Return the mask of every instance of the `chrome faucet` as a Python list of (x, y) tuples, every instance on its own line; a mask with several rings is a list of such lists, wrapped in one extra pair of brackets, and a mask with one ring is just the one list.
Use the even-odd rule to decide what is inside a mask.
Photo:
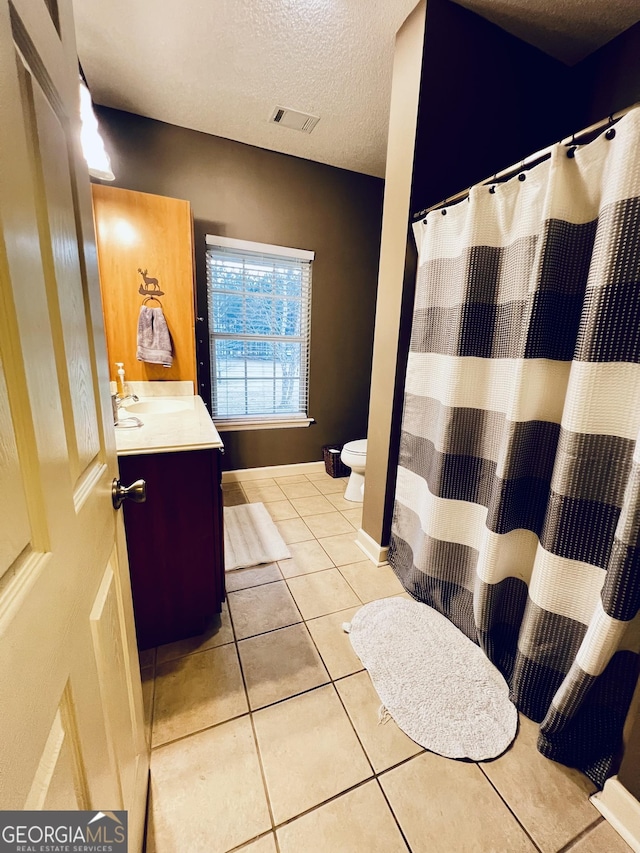
[(134, 394), (128, 394), (122, 397), (119, 393), (115, 395), (117, 410), (124, 406), (127, 401), (138, 402), (140, 398)]

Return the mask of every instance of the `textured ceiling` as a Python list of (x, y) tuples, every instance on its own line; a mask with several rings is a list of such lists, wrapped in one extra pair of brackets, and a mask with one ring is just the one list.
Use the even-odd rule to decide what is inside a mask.
[[(75, 13), (79, 56), (95, 102), (257, 146), (380, 176), (384, 173), (392, 65), (395, 34), (418, 0), (173, 0), (76, 0)], [(276, 104), (320, 116), (318, 124), (310, 135), (268, 123)]]
[[(74, 0), (79, 57), (95, 102), (237, 141), (373, 175), (384, 176), (394, 36), (418, 0)], [(574, 62), (640, 19), (640, 0), (464, 0), (460, 3), (564, 61)], [(268, 123), (275, 106), (283, 106), (320, 116), (320, 121), (310, 135)]]

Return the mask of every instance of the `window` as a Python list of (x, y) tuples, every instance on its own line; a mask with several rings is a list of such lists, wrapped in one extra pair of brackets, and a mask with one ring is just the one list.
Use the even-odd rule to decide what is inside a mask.
[(313, 420), (308, 417), (308, 387), (312, 252), (207, 235), (207, 297), (210, 343), (212, 414), (218, 428), (297, 426), (307, 426)]

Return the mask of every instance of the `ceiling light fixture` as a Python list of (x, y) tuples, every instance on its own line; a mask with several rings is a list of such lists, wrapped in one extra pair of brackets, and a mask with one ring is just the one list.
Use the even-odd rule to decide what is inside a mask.
[(110, 160), (105, 148), (103, 140), (99, 132), (98, 121), (93, 109), (92, 98), (86, 85), (81, 78), (80, 83), (81, 140), (83, 155), (87, 163), (89, 174), (94, 177), (107, 181), (115, 181), (115, 176), (111, 168)]

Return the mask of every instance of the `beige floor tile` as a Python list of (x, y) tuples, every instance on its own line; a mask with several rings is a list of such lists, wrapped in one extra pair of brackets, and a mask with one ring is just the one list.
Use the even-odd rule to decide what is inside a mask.
[(280, 477), (275, 477), (275, 483), (278, 485), (298, 483), (304, 483), (308, 482), (306, 475), (303, 474), (299, 475), (292, 475)]
[(520, 723), (517, 737), (509, 751), (495, 761), (482, 763), (481, 768), (544, 853), (558, 850), (596, 820), (599, 814), (587, 799), (596, 787), (580, 772), (565, 767), (542, 756), (536, 748), (539, 725), (520, 714)]
[(277, 563), (269, 563), (255, 567), (244, 569), (233, 570), (225, 574), (225, 584), (227, 593), (282, 580), (282, 576)]
[(350, 622), (354, 614), (361, 608), (358, 606), (312, 619), (307, 622), (307, 626), (333, 681), (364, 669), (362, 663), (353, 649), (349, 636), (342, 628), (343, 623)]
[(362, 525), (362, 508), (356, 508), (354, 509), (343, 509), (341, 512), (342, 514), (350, 523), (356, 530), (360, 529)]
[(305, 475), (307, 479), (313, 482), (329, 480), (334, 480), (324, 471), (316, 471)]
[[(248, 716), (226, 723), (154, 751), (151, 760), (151, 783), (147, 853), (223, 853), (268, 831), (271, 825), (251, 724)], [(255, 853), (266, 853), (267, 848), (256, 848)]]
[(277, 834), (281, 853), (359, 853), (407, 853), (407, 849), (393, 816), (376, 782), (372, 780), (278, 829)]
[(227, 507), (243, 505), (249, 502), (245, 494), (241, 488), (236, 490), (226, 491), (223, 492), (223, 506)]
[(235, 646), (230, 644), (181, 658), (158, 665), (156, 673), (152, 741), (154, 747), (158, 745), (230, 719), (247, 712), (248, 707)]
[(341, 513), (335, 511), (318, 515), (305, 517), (305, 523), (312, 532), (318, 538), (342, 534), (353, 534), (353, 527)]
[(272, 502), (286, 499), (285, 496), (278, 485), (267, 486), (246, 484), (242, 487), (250, 503), (251, 502)]
[(334, 567), (333, 562), (319, 543), (315, 539), (299, 543), (293, 543), (288, 547), (293, 557), (289, 560), (280, 561), (279, 566), (285, 578), (318, 571)]
[(235, 632), (238, 640), (300, 622), (302, 619), (289, 590), (285, 582), (275, 582), (255, 587), (230, 593), (228, 599)]
[(329, 478), (326, 480), (321, 480), (316, 482), (315, 484), (321, 493), (326, 494), (344, 494), (345, 488), (345, 483), (339, 478)]
[(280, 487), (288, 499), (297, 498), (318, 496), (321, 493), (314, 483), (307, 480), (303, 481), (305, 482), (282, 484)]
[(375, 566), (369, 559), (351, 564), (339, 566), (339, 570), (355, 591), (360, 599), (364, 603), (379, 599), (402, 594), (405, 590), (390, 566)]
[(201, 635), (157, 647), (157, 660), (158, 664), (192, 653), (201, 651), (234, 642), (234, 637), (227, 603), (223, 602), (221, 613), (215, 616), (210, 627)]
[(276, 486), (276, 482), (275, 478), (271, 477), (261, 477), (263, 478), (249, 479), (245, 479), (240, 482), (243, 487), (256, 488)]
[(334, 536), (323, 537), (318, 540), (322, 546), (337, 566), (351, 564), (360, 561), (363, 556), (363, 552), (358, 546), (355, 541), (355, 530), (348, 533)]
[(371, 776), (372, 771), (332, 685), (328, 685), (255, 712), (253, 718), (275, 823), (281, 823), (323, 802)]
[(336, 568), (289, 578), (287, 582), (294, 598), (305, 620), (359, 605), (359, 599)]
[(275, 838), (273, 832), (268, 834), (238, 849), (235, 853), (277, 853)]
[(146, 741), (150, 746), (151, 742), (151, 736), (153, 712), (153, 707), (154, 687), (155, 685), (153, 668), (146, 668), (141, 671), (144, 719), (145, 737)]
[(264, 504), (274, 521), (299, 517), (298, 512), (288, 500), (278, 500), (280, 501), (268, 502), (264, 502)]
[(413, 598), (409, 593), (405, 591), (401, 594), (393, 597), (405, 598), (407, 600), (413, 601), (417, 600)]
[(326, 497), (328, 501), (332, 504), (334, 508), (340, 511), (346, 511), (354, 509), (358, 509), (362, 510), (362, 502), (349, 501), (344, 499), (341, 494), (328, 494)]
[(307, 541), (314, 539), (314, 535), (301, 517), (277, 521), (276, 525), (285, 543), (289, 544)]
[(363, 746), (376, 772), (379, 773), (422, 751), (422, 747), (409, 738), (396, 724), (392, 718), (383, 724), (379, 724), (379, 711), (381, 702), (368, 673), (364, 671), (340, 680), (336, 683), (336, 687)]
[(335, 508), (323, 495), (318, 494), (317, 496), (296, 498), (291, 499), (292, 504), (299, 514), (303, 517), (328, 512), (333, 512)]
[(151, 648), (139, 652), (139, 666), (141, 670), (145, 668), (152, 667), (155, 665), (156, 653), (156, 648)]
[(329, 677), (309, 633), (302, 623), (238, 642), (238, 649), (246, 684), (251, 709), (254, 710), (322, 685), (329, 681)]
[(535, 849), (515, 819), (483, 775), (476, 764), (448, 759), (428, 752), (424, 752), (380, 776), (380, 782), (413, 853), (450, 853), (457, 851), (468, 853), (534, 853)]
[(570, 849), (570, 853), (627, 853), (632, 849), (611, 826), (608, 822), (603, 820), (599, 823), (584, 836), (573, 846)]

